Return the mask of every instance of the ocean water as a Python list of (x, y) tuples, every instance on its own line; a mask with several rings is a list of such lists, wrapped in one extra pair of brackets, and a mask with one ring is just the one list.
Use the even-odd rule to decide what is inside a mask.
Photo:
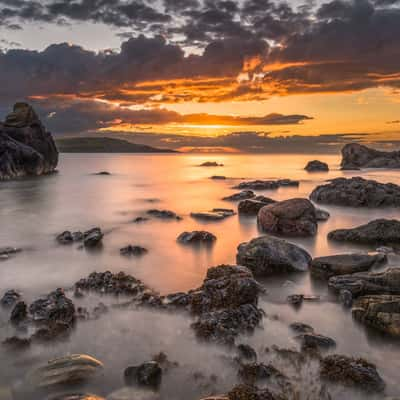
[[(59, 287), (68, 288), (93, 271), (123, 271), (140, 279), (149, 286), (163, 294), (195, 288), (201, 284), (208, 268), (223, 263), (234, 264), (237, 245), (260, 235), (255, 218), (234, 216), (218, 222), (201, 222), (190, 217), (190, 212), (205, 211), (218, 207), (237, 209), (237, 203), (225, 202), (222, 198), (235, 192), (231, 187), (243, 180), (288, 178), (300, 180), (300, 186), (257, 192), (277, 200), (309, 196), (314, 187), (331, 178), (357, 176), (400, 184), (400, 173), (395, 171), (368, 171), (344, 172), (339, 169), (340, 157), (330, 155), (197, 155), (61, 154), (58, 173), (50, 176), (0, 183), (0, 246), (22, 247), (24, 251), (0, 263), (0, 295), (12, 288), (22, 291), (25, 300), (30, 301)], [(18, 387), (27, 372), (51, 358), (74, 353), (87, 353), (101, 360), (105, 366), (101, 377), (81, 389), (104, 396), (123, 385), (123, 371), (127, 366), (138, 364), (163, 351), (180, 365), (164, 375), (160, 392), (162, 399), (199, 399), (207, 394), (224, 393), (237, 383), (236, 368), (228, 361), (230, 354), (227, 348), (197, 342), (190, 327), (191, 319), (187, 314), (115, 309), (95, 321), (79, 322), (71, 337), (64, 342), (33, 346), (24, 352), (10, 352), (0, 345), (0, 397), (12, 387)], [(274, 344), (285, 347), (299, 347), (288, 327), (291, 322), (299, 321), (311, 324), (317, 332), (334, 338), (338, 344), (333, 352), (364, 357), (376, 364), (387, 385), (386, 394), (399, 396), (400, 344), (359, 326), (328, 292), (326, 284), (313, 281), (307, 273), (266, 279), (261, 281), (268, 292), (260, 298), (260, 305), (267, 314), (262, 327), (252, 335), (239, 338), (238, 342), (250, 343), (258, 350), (261, 360), (268, 356), (264, 349)], [(319, 256), (375, 249), (328, 242), (327, 233), (334, 229), (356, 226), (376, 218), (399, 218), (399, 209), (370, 209), (323, 206), (332, 215), (328, 222), (319, 223), (318, 235), (311, 239), (289, 239), (294, 243), (301, 245), (313, 256)], [(84, 230), (100, 226), (105, 233), (102, 250), (89, 252), (74, 246), (58, 246), (55, 236), (65, 230)], [(175, 239), (182, 231), (206, 229), (218, 236), (214, 247), (201, 249), (179, 245)], [(131, 223), (133, 219), (146, 214), (150, 208), (169, 209), (184, 217), (181, 221), (150, 220), (140, 224)], [(316, 366), (311, 366), (301, 373), (298, 384), (302, 399), (307, 399), (317, 376)], [(286, 304), (286, 296), (293, 293), (316, 294), (321, 296), (321, 302), (305, 303), (298, 311)], [(118, 250), (128, 244), (144, 246), (150, 251), (145, 256), (137, 258), (123, 258)], [(308, 161), (315, 158), (328, 162), (331, 168), (329, 173), (308, 173), (303, 169)], [(8, 323), (9, 310), (0, 310), (0, 341), (15, 333)], [(90, 295), (79, 301), (74, 299), (75, 304), (92, 306), (100, 301), (112, 303), (115, 299)], [(334, 387), (330, 390), (334, 399), (366, 397)], [(198, 167), (204, 161), (218, 161), (223, 167)], [(400, 266), (400, 257), (390, 256), (389, 266)], [(226, 175), (227, 180), (210, 180), (211, 175)], [(110, 176), (93, 175), (100, 171), (110, 171)], [(200, 371), (205, 377), (196, 379), (192, 376)]]

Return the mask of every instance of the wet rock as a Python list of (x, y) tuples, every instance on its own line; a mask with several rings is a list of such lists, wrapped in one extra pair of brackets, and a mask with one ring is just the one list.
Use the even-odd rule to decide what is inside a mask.
[(137, 388), (128, 387), (124, 387), (113, 392), (107, 396), (107, 400), (160, 400), (160, 395), (154, 391), (146, 390), (140, 390)]
[(147, 214), (152, 216), (156, 218), (163, 219), (169, 219), (180, 220), (183, 218), (179, 216), (174, 212), (169, 210), (167, 210), (152, 209), (147, 211)]
[(220, 164), (216, 162), (212, 162), (208, 161), (210, 162), (205, 162), (199, 165), (202, 167), (217, 167), (222, 166), (225, 164)]
[(374, 365), (361, 358), (358, 359), (336, 354), (334, 355), (330, 355), (322, 359), (320, 373), (321, 378), (332, 383), (337, 383), (369, 392), (381, 392), (385, 389), (385, 384)]
[(376, 249), (376, 252), (381, 253), (386, 255), (390, 254), (395, 253), (395, 252), (394, 248), (386, 246), (381, 246)]
[(141, 256), (147, 253), (148, 251), (145, 247), (129, 245), (125, 247), (120, 249), (120, 254), (124, 256)]
[(389, 152), (379, 151), (357, 143), (352, 143), (344, 146), (342, 150), (342, 159), (341, 166), (343, 170), (351, 170), (363, 168), (391, 168), (395, 169), (400, 168), (400, 151), (395, 151)]
[(325, 210), (316, 208), (316, 215), (317, 221), (322, 222), (329, 220), (330, 217), (330, 213)]
[(260, 227), (264, 232), (281, 235), (294, 236), (312, 236), (316, 235), (318, 227), (317, 222), (316, 210), (312, 203), (306, 199), (297, 198), (280, 202), (263, 207), (259, 212), (258, 217), (258, 223)]
[(292, 305), (297, 307), (302, 305), (304, 301), (319, 301), (321, 297), (313, 295), (297, 294), (292, 294), (294, 295), (289, 295), (287, 298), (287, 302)]
[(6, 180), (29, 175), (40, 175), (49, 173), (54, 171), (58, 162), (58, 151), (51, 135), (44, 127), (32, 107), (25, 103), (16, 103), (13, 108), (13, 112), (7, 116), (4, 124), (0, 124), (0, 180)]
[(278, 394), (272, 393), (268, 388), (264, 388), (260, 389), (252, 385), (243, 384), (237, 386), (231, 390), (228, 394), (228, 400), (288, 400), (285, 396)]
[(210, 179), (217, 180), (226, 180), (227, 178), (226, 176), (218, 175), (214, 175), (210, 177)]
[(213, 209), (212, 211), (198, 212), (194, 212), (190, 214), (192, 218), (208, 221), (215, 221), (222, 220), (228, 217), (235, 215), (235, 211), (228, 209), (222, 209), (216, 208), (218, 209)]
[(107, 171), (102, 171), (95, 173), (95, 175), (102, 176), (107, 176), (111, 175), (111, 173)]
[(13, 350), (23, 350), (27, 348), (31, 345), (31, 340), (28, 338), (22, 338), (15, 336), (7, 338), (1, 343), (7, 348)]
[(22, 249), (14, 247), (6, 246), (8, 247), (0, 247), (0, 257), (4, 256), (5, 258), (9, 256), (17, 253), (22, 251)]
[(389, 268), (383, 272), (373, 273), (358, 273), (347, 275), (343, 275), (330, 278), (328, 283), (329, 287), (338, 292), (342, 290), (347, 290), (352, 293), (353, 297), (357, 297), (362, 295), (377, 294), (400, 294), (400, 268)]
[(245, 361), (256, 362), (257, 360), (257, 354), (255, 350), (250, 346), (245, 344), (240, 344), (236, 346), (236, 351), (238, 355), (238, 360), (241, 362)]
[(11, 313), (10, 318), (11, 323), (15, 325), (17, 325), (26, 320), (27, 316), (28, 316), (27, 307), (26, 303), (22, 301), (18, 301), (20, 302), (16, 303)]
[(179, 235), (177, 239), (178, 242), (184, 244), (195, 244), (204, 243), (208, 244), (212, 243), (216, 241), (216, 236), (209, 232), (205, 231), (194, 231), (190, 232), (184, 232)]
[(381, 244), (385, 245), (396, 244), (400, 244), (400, 221), (396, 220), (379, 219), (357, 227), (348, 229), (340, 229), (332, 231), (328, 235), (328, 239), (343, 242), (349, 242), (361, 244), (370, 244), (377, 245)]
[(313, 333), (314, 332), (314, 328), (307, 324), (299, 322), (295, 322), (289, 325), (290, 329), (299, 334), (309, 333)]
[(68, 393), (64, 394), (60, 394), (52, 395), (46, 398), (46, 400), (107, 400), (102, 397), (100, 397), (96, 395), (88, 393)]
[(372, 268), (380, 266), (387, 263), (387, 256), (383, 254), (378, 253), (376, 254), (343, 254), (316, 258), (312, 260), (310, 269), (311, 274), (315, 277), (327, 280), (333, 276), (350, 274), (368, 271)]
[(339, 295), (339, 301), (345, 308), (349, 308), (352, 307), (353, 301), (353, 297), (352, 293), (348, 290), (340, 290)]
[(47, 362), (47, 364), (29, 373), (26, 380), (37, 388), (47, 388), (63, 384), (70, 384), (83, 381), (87, 381), (100, 372), (104, 365), (98, 360), (88, 355), (82, 354), (75, 354), (51, 360)]
[(67, 230), (58, 235), (57, 235), (56, 239), (58, 243), (64, 245), (68, 245), (73, 243), (82, 241), (84, 238), (84, 233), (80, 232), (81, 231), (72, 232)]
[(242, 381), (248, 384), (254, 385), (257, 381), (267, 379), (272, 376), (280, 374), (274, 367), (270, 365), (266, 365), (262, 363), (251, 363), (249, 364), (242, 364), (239, 369), (238, 374)]
[(104, 235), (101, 230), (100, 228), (96, 227), (84, 232), (83, 237), (83, 242), (85, 247), (88, 248), (93, 248), (98, 247), (101, 243)]
[(143, 386), (151, 388), (156, 389), (160, 386), (162, 378), (162, 370), (158, 363), (154, 361), (150, 361), (137, 366), (133, 366), (129, 367), (125, 370), (124, 375), (125, 383), (129, 385), (134, 385)]
[(326, 350), (331, 349), (336, 347), (336, 343), (335, 340), (329, 337), (311, 332), (307, 332), (309, 333), (304, 333), (297, 336), (296, 339), (300, 341), (302, 350)]
[(307, 271), (312, 258), (306, 251), (299, 247), (282, 239), (266, 236), (253, 239), (249, 242), (238, 245), (237, 260), (237, 264), (247, 266), (256, 276), (264, 276), (292, 272), (302, 272)]
[(311, 172), (327, 172), (329, 171), (329, 167), (327, 163), (319, 161), (320, 160), (315, 160), (308, 162), (308, 163), (305, 168), (306, 171)]
[(253, 191), (249, 190), (244, 190), (242, 191), (229, 196), (223, 198), (223, 200), (228, 201), (239, 201), (249, 199), (256, 197), (255, 193)]
[(284, 187), (298, 187), (300, 184), (301, 183), (297, 180), (285, 179), (281, 179), (277, 181), (279, 186)]
[(12, 306), (21, 298), (21, 294), (16, 291), (12, 289), (7, 291), (6, 291), (0, 301), (1, 306), (6, 307), (10, 307)]
[(234, 187), (235, 189), (246, 190), (272, 190), (278, 189), (280, 185), (279, 185), (278, 181), (266, 180), (254, 180), (256, 181), (252, 181), (242, 182), (238, 185)]
[(356, 299), (353, 305), (352, 314), (355, 319), (367, 326), (371, 327), (389, 335), (396, 337), (400, 337), (400, 295), (375, 295), (363, 296)]
[(143, 217), (137, 217), (131, 221), (134, 223), (141, 223), (145, 222), (149, 220), (149, 218)]
[(276, 203), (276, 201), (272, 199), (262, 196), (261, 196), (254, 197), (256, 198), (241, 201), (238, 206), (238, 210), (239, 214), (244, 215), (249, 215), (254, 216), (258, 215), (258, 213), (263, 207), (267, 205)]
[(400, 206), (400, 186), (390, 183), (382, 183), (372, 180), (367, 180), (360, 177), (348, 178), (337, 178), (332, 180), (327, 184), (318, 186), (311, 194), (310, 197), (313, 201), (321, 203), (354, 207), (379, 207), (392, 206), (396, 207)]

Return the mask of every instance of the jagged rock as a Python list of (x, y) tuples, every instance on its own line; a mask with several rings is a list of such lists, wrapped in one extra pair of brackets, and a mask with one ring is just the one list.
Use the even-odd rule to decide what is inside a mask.
[(158, 363), (154, 361), (150, 361), (137, 366), (130, 366), (125, 370), (124, 375), (125, 383), (129, 385), (135, 385), (148, 387), (156, 389), (160, 386), (162, 378), (162, 370)]
[(366, 146), (355, 143), (344, 145), (342, 152), (342, 157), (341, 168), (344, 170), (356, 170), (362, 168), (393, 168), (395, 169), (400, 168), (400, 151), (385, 152), (369, 148)]
[(398, 244), (400, 243), (400, 221), (396, 220), (379, 219), (357, 227), (348, 229), (340, 229), (332, 231), (328, 235), (328, 239), (344, 242), (351, 242), (361, 244), (385, 245)]
[(235, 215), (235, 212), (230, 209), (226, 209), (216, 208), (211, 211), (199, 212), (194, 212), (190, 214), (192, 218), (208, 221), (215, 221), (222, 220), (228, 217)]
[(1, 297), (0, 304), (4, 307), (10, 307), (14, 305), (21, 297), (21, 294), (16, 291), (12, 289), (7, 291), (6, 291), (2, 298)]
[(175, 212), (168, 210), (164, 210), (152, 209), (147, 211), (147, 214), (152, 216), (156, 218), (163, 219), (167, 219), (182, 220), (182, 217), (178, 216)]
[(262, 230), (268, 233), (292, 236), (314, 236), (317, 232), (318, 227), (317, 222), (316, 210), (313, 204), (307, 199), (296, 198), (280, 202), (263, 207), (259, 212), (258, 217), (258, 223)]
[(145, 247), (129, 245), (125, 247), (120, 249), (120, 254), (124, 256), (141, 256), (147, 253), (148, 251)]
[(27, 377), (28, 382), (38, 388), (46, 388), (64, 384), (70, 384), (88, 380), (98, 373), (103, 368), (103, 364), (98, 360), (88, 355), (82, 354), (75, 354), (51, 360), (45, 365), (29, 373)]
[(345, 386), (354, 387), (361, 390), (369, 392), (381, 392), (385, 389), (385, 384), (374, 365), (361, 358), (357, 359), (338, 354), (327, 356), (321, 360), (321, 365), (320, 374), (321, 378), (333, 383), (339, 383)]
[(216, 236), (209, 232), (205, 231), (194, 231), (190, 232), (184, 232), (179, 235), (177, 239), (178, 242), (184, 244), (191, 244), (208, 243), (208, 244), (212, 243), (216, 241)]
[(228, 201), (239, 201), (249, 199), (256, 197), (255, 193), (253, 191), (249, 190), (244, 190), (242, 191), (229, 196), (223, 198), (223, 200)]
[(363, 324), (395, 337), (400, 337), (400, 295), (374, 295), (364, 296), (357, 298), (353, 305), (352, 314), (354, 318)]
[(254, 198), (241, 201), (238, 206), (238, 210), (239, 214), (246, 215), (250, 215), (254, 216), (258, 215), (258, 213), (263, 207), (267, 205), (276, 203), (276, 201), (272, 199), (262, 196), (258, 196)]
[(325, 279), (327, 280), (333, 276), (351, 274), (361, 272), (369, 271), (371, 268), (383, 265), (387, 262), (387, 256), (378, 252), (377, 254), (345, 254), (322, 257), (319, 257), (312, 260), (310, 268), (311, 274), (315, 277)]
[(306, 171), (311, 172), (327, 172), (329, 171), (329, 167), (327, 163), (319, 161), (320, 160), (314, 160), (309, 162), (308, 162), (305, 168)]
[(220, 164), (216, 162), (212, 162), (208, 161), (210, 162), (205, 162), (201, 164), (200, 165), (200, 166), (205, 167), (216, 167), (223, 166), (223, 164)]
[(94, 248), (100, 245), (104, 236), (100, 228), (96, 227), (89, 230), (83, 233), (83, 242), (85, 247), (88, 248)]
[(41, 175), (54, 171), (58, 162), (58, 152), (51, 134), (47, 132), (34, 111), (32, 107), (25, 103), (16, 103), (12, 113), (7, 116), (4, 124), (0, 124), (0, 180), (5, 180), (30, 175)]
[(238, 246), (237, 261), (238, 265), (243, 265), (247, 267), (257, 276), (266, 276), (276, 274), (301, 271), (299, 272), (307, 271), (312, 258), (306, 251), (299, 247), (282, 239), (267, 236), (263, 236), (254, 239), (247, 243), (243, 243)]
[(382, 183), (372, 180), (367, 180), (360, 177), (348, 178), (337, 178), (332, 180), (327, 184), (321, 185), (315, 188), (310, 197), (313, 201), (321, 203), (353, 207), (382, 207), (389, 206), (400, 207), (400, 186), (392, 183)]

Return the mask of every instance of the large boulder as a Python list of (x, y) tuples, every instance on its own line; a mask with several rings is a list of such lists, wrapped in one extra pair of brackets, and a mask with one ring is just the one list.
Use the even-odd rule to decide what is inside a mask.
[(400, 244), (400, 221), (394, 220), (379, 219), (357, 227), (348, 229), (340, 229), (332, 231), (328, 234), (328, 239), (343, 242), (348, 242), (362, 244), (383, 245)]
[(358, 298), (353, 305), (352, 312), (353, 317), (360, 322), (366, 325), (376, 329), (382, 332), (396, 337), (400, 337), (400, 295), (370, 295), (368, 296), (363, 296)]
[(319, 161), (320, 160), (314, 160), (309, 162), (308, 162), (305, 168), (306, 171), (311, 172), (327, 172), (329, 171), (329, 167), (327, 163)]
[(7, 116), (5, 122), (0, 125), (0, 180), (6, 180), (31, 175), (40, 175), (49, 173), (55, 170), (58, 162), (58, 151), (51, 135), (44, 127), (32, 107), (25, 103), (15, 103), (13, 112)]
[(310, 197), (313, 201), (326, 204), (330, 204), (343, 206), (360, 207), (380, 207), (389, 206), (400, 207), (400, 186), (392, 183), (382, 183), (372, 180), (367, 180), (360, 177), (355, 177), (350, 179), (342, 178), (337, 178), (332, 180), (327, 184), (321, 185), (315, 188)]
[(351, 170), (363, 168), (400, 168), (400, 151), (385, 152), (369, 148), (366, 146), (355, 143), (344, 145), (342, 152), (342, 157), (341, 168), (344, 170)]
[(311, 261), (311, 256), (303, 249), (287, 241), (269, 236), (265, 236), (256, 238), (247, 243), (243, 243), (238, 246), (237, 259), (237, 263), (247, 267), (257, 276), (264, 276), (292, 272), (300, 272), (307, 271)]
[(328, 279), (333, 276), (351, 274), (353, 273), (369, 271), (372, 267), (381, 265), (387, 262), (387, 256), (381, 253), (374, 254), (343, 254), (316, 258), (311, 262), (310, 271), (313, 276), (324, 279)]
[(258, 223), (261, 229), (265, 232), (273, 234), (292, 236), (314, 236), (317, 232), (318, 227), (317, 220), (316, 210), (313, 204), (308, 199), (296, 198), (265, 206), (259, 211), (258, 218)]

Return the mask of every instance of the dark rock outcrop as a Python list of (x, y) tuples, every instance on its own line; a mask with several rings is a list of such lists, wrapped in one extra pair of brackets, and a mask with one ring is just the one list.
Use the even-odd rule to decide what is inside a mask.
[(268, 236), (263, 236), (252, 240), (249, 242), (243, 243), (238, 246), (237, 259), (237, 263), (247, 267), (257, 276), (266, 276), (275, 274), (279, 274), (291, 272), (302, 272), (307, 271), (312, 257), (303, 249), (291, 243), (284, 240)]
[(344, 145), (342, 152), (342, 157), (341, 168), (344, 170), (356, 170), (362, 168), (393, 168), (395, 169), (400, 168), (400, 151), (385, 152), (369, 148), (366, 146), (355, 143)]
[(258, 180), (241, 182), (240, 184), (234, 187), (235, 189), (246, 190), (275, 190), (280, 187), (289, 186), (299, 186), (299, 181), (287, 179), (282, 179), (280, 180)]
[(147, 214), (156, 218), (165, 219), (171, 219), (180, 220), (183, 218), (179, 216), (174, 212), (169, 210), (164, 210), (152, 209), (147, 211)]
[(385, 387), (385, 383), (377, 371), (376, 366), (361, 358), (357, 359), (342, 355), (338, 355), (330, 355), (322, 359), (321, 364), (320, 375), (322, 379), (334, 383), (338, 383), (348, 387), (352, 387), (369, 392), (382, 392)]
[(124, 374), (125, 383), (129, 385), (135, 385), (147, 387), (154, 389), (156, 389), (160, 386), (162, 378), (162, 370), (158, 363), (154, 361), (150, 361), (142, 364), (138, 366), (131, 366), (125, 369)]
[(306, 171), (311, 172), (327, 172), (329, 171), (329, 167), (327, 163), (319, 161), (320, 160), (315, 160), (308, 162), (308, 163), (305, 168)]
[(58, 162), (58, 152), (56, 146), (50, 133), (46, 131), (32, 107), (25, 103), (16, 103), (12, 113), (7, 116), (5, 122), (0, 125), (0, 180), (6, 180), (30, 175), (35, 176), (49, 173), (54, 171)]
[(120, 254), (124, 256), (141, 256), (147, 253), (149, 251), (145, 248), (140, 246), (134, 245), (129, 245), (120, 249)]
[(328, 239), (343, 242), (348, 242), (361, 244), (380, 245), (400, 244), (400, 221), (394, 220), (379, 219), (357, 227), (348, 229), (342, 229), (331, 231), (328, 235)]
[(355, 177), (350, 179), (342, 178), (337, 178), (330, 181), (330, 183), (318, 186), (313, 191), (310, 196), (313, 201), (321, 203), (354, 207), (383, 207), (387, 206), (400, 207), (400, 186), (392, 183), (382, 183), (372, 180), (367, 180), (360, 177)]
[(336, 343), (334, 339), (323, 335), (312, 332), (306, 332), (296, 336), (296, 339), (300, 341), (302, 350), (326, 350), (331, 349), (336, 347)]
[(307, 199), (296, 198), (268, 205), (264, 207), (259, 211), (258, 218), (258, 223), (261, 229), (265, 232), (279, 235), (294, 236), (314, 236), (317, 232), (318, 228), (316, 210), (313, 204)]
[(259, 211), (265, 206), (267, 205), (276, 203), (276, 201), (267, 197), (263, 196), (256, 196), (255, 198), (244, 200), (239, 203), (238, 208), (238, 212), (242, 215), (257, 216)]
[(382, 265), (387, 262), (387, 256), (380, 253), (374, 254), (343, 254), (316, 258), (311, 262), (310, 271), (313, 276), (327, 280), (333, 276), (350, 274), (368, 271), (373, 267)]
[(253, 198), (256, 196), (254, 192), (250, 190), (244, 190), (242, 191), (223, 198), (223, 200), (228, 201), (239, 201)]
[(12, 289), (7, 291), (6, 291), (0, 301), (1, 306), (6, 307), (10, 307), (16, 304), (16, 302), (20, 300), (21, 296), (22, 295), (18, 292)]
[(205, 231), (193, 231), (191, 232), (184, 232), (179, 235), (177, 239), (178, 242), (184, 244), (202, 244), (200, 243), (210, 244), (216, 241), (216, 236), (209, 232)]

